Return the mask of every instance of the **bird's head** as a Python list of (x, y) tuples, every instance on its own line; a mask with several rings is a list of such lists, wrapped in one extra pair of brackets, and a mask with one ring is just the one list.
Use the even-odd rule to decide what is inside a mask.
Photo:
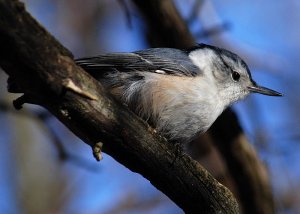
[(246, 63), (237, 55), (229, 51), (212, 46), (208, 45), (201, 44), (195, 48), (196, 49), (191, 50), (189, 56), (192, 60), (200, 69), (205, 78), (208, 78), (212, 85), (218, 93), (221, 99), (224, 99), (225, 105), (229, 105), (236, 101), (244, 98), (250, 93), (258, 93), (270, 96), (282, 96), (282, 94), (278, 92), (262, 86), (260, 86), (253, 80), (249, 69)]

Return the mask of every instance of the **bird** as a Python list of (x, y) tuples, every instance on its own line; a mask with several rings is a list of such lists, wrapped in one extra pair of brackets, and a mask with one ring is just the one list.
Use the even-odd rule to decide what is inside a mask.
[(75, 60), (77, 64), (99, 81), (110, 94), (118, 101), (126, 105), (131, 110), (151, 125), (163, 136), (168, 140), (181, 143), (188, 143), (202, 133), (206, 132), (223, 111), (237, 101), (244, 99), (251, 93), (258, 93), (271, 96), (282, 96), (281, 93), (259, 85), (253, 80), (249, 69), (246, 63), (236, 54), (224, 49), (210, 45), (204, 44), (198, 44), (193, 47), (185, 49), (167, 48), (151, 48), (133, 52), (107, 53), (91, 57), (80, 58)]

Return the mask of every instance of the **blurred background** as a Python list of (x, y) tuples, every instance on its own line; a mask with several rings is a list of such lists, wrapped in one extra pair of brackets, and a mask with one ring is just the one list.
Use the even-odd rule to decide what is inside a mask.
[[(233, 106), (249, 140), (266, 166), (270, 175), (277, 213), (300, 213), (300, 119), (299, 74), (300, 60), (300, 2), (296, 0), (278, 1), (267, 0), (263, 1), (253, 0), (242, 1), (236, 0), (220, 1), (176, 0), (175, 4), (187, 23), (197, 42), (210, 44), (222, 47), (237, 53), (247, 62), (256, 82), (281, 92), (285, 95), (282, 99), (252, 94), (248, 99)], [(10, 103), (17, 96), (6, 93), (6, 75), (0, 71), (0, 173), (0, 213), (148, 213), (183, 213), (178, 207), (140, 175), (132, 172), (105, 154), (104, 160), (98, 163), (93, 159), (90, 147), (83, 143), (54, 118), (50, 117), (40, 108), (28, 105), (20, 112), (14, 111)], [(105, 52), (133, 51), (149, 47), (146, 37), (146, 27), (141, 15), (130, 0), (24, 0), (27, 10), (50, 32), (77, 57), (90, 56)]]

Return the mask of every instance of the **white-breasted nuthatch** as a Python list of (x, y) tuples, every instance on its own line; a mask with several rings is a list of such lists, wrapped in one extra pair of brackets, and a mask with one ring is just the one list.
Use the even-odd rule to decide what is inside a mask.
[(200, 44), (192, 49), (182, 50), (171, 48), (154, 48), (128, 53), (111, 53), (99, 55), (95, 57), (85, 58), (76, 60), (77, 64), (83, 68), (103, 84), (106, 89), (116, 98), (127, 105), (133, 111), (147, 121), (153, 126), (164, 136), (168, 139), (179, 142), (187, 142), (191, 140), (200, 133), (205, 132), (213, 123), (226, 107), (237, 101), (246, 97), (250, 92), (259, 93), (271, 96), (282, 96), (281, 93), (272, 90), (258, 85), (252, 79), (251, 74), (247, 65), (238, 55), (223, 49), (208, 45)]

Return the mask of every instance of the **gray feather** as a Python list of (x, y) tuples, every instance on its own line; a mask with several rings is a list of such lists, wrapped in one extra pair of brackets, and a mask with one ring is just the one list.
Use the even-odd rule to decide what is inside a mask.
[(168, 48), (153, 48), (129, 53), (112, 53), (99, 55), (95, 57), (77, 59), (76, 63), (85, 69), (85, 70), (98, 78), (104, 75), (105, 73), (118, 71), (119, 72), (149, 72), (164, 71), (156, 73), (179, 76), (195, 76), (201, 73), (198, 67), (194, 65), (188, 56), (186, 52), (178, 49)]

